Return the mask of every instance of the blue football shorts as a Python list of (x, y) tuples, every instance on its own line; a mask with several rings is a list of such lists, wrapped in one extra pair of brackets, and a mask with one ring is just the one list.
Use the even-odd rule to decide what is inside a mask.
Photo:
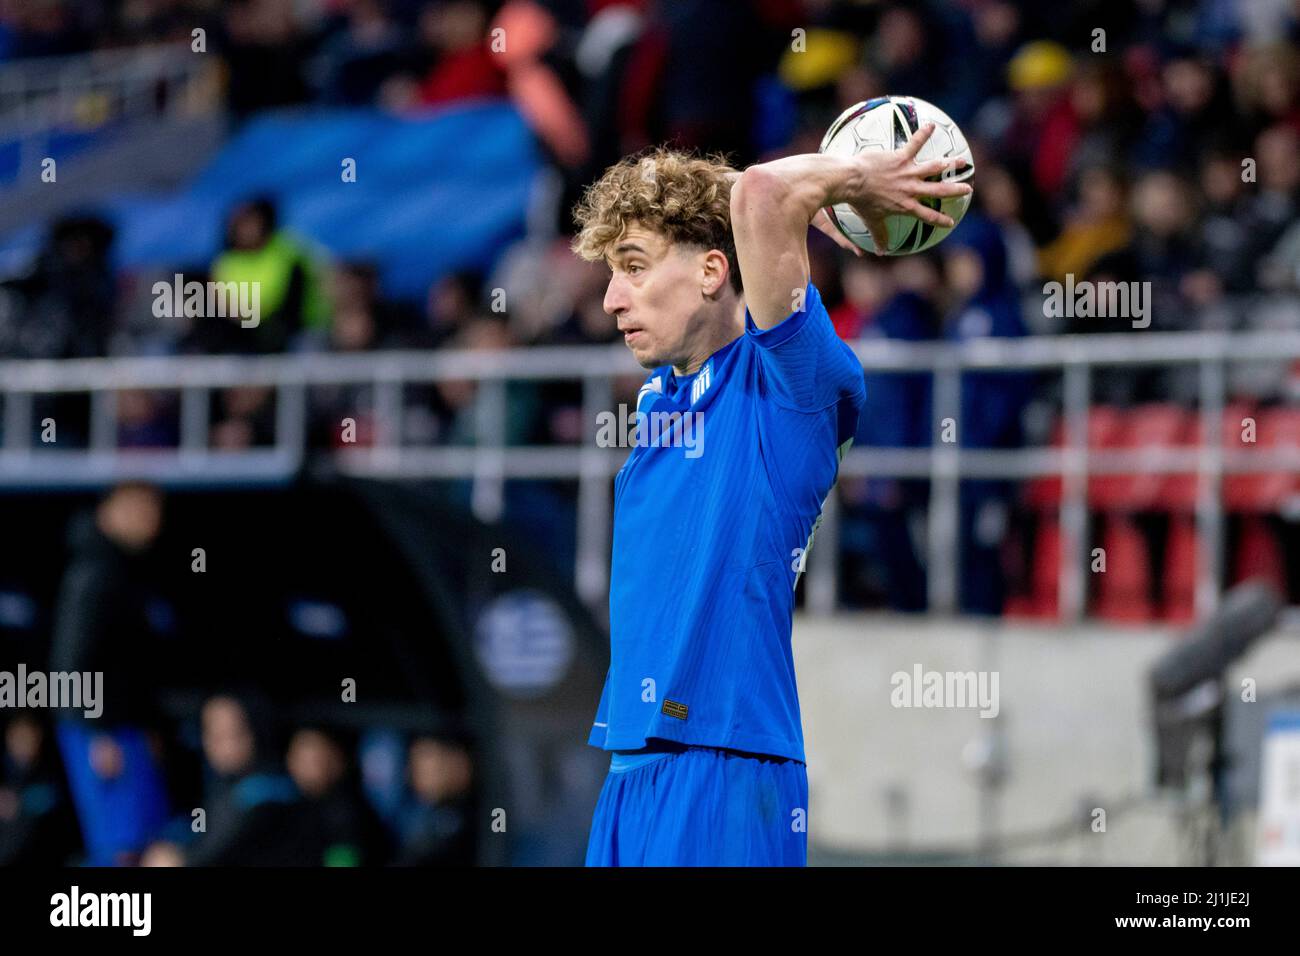
[(807, 858), (807, 817), (808, 789), (806, 765), (798, 760), (708, 747), (679, 745), (669, 750), (614, 755), (594, 812), (585, 865), (589, 866), (805, 866)]

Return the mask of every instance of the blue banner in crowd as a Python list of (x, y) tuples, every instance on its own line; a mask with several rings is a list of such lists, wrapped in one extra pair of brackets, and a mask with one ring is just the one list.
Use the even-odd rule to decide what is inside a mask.
[[(262, 114), (239, 129), (188, 187), (172, 195), (118, 195), (105, 199), (99, 210), (118, 228), (113, 257), (117, 267), (205, 267), (220, 250), (224, 219), (234, 204), (253, 195), (269, 195), (279, 203), (280, 222), (342, 259), (371, 260), (380, 266), (386, 296), (421, 300), (433, 280), (456, 268), (489, 268), (506, 241), (523, 233), (529, 192), (542, 159), (532, 133), (512, 106), (502, 102), (482, 102), (412, 117), (398, 117), (376, 110), (278, 112)], [(24, 230), (2, 243), (6, 259), (41, 241), (38, 230)], [(345, 160), (355, 160), (355, 181), (344, 181)]]

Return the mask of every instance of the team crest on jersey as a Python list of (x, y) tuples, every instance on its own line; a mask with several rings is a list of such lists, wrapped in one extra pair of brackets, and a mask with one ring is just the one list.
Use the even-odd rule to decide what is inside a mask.
[(691, 405), (693, 405), (701, 398), (711, 385), (711, 380), (712, 362), (710, 359), (703, 367), (692, 384), (691, 395)]

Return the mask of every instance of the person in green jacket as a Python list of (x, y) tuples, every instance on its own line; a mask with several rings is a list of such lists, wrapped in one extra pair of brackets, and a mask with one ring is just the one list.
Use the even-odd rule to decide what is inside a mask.
[(248, 351), (263, 352), (283, 351), (302, 333), (327, 334), (330, 321), (330, 307), (326, 293), (322, 265), (313, 249), (304, 241), (278, 225), (276, 206), (270, 198), (259, 197), (241, 203), (232, 212), (227, 221), (225, 248), (214, 261), (210, 271), (213, 282), (258, 283), (259, 316), (256, 325), (240, 328), (236, 341), (246, 342)]

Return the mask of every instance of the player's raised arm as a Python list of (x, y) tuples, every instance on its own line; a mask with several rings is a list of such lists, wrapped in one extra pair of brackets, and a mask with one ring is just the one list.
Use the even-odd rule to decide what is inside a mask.
[(917, 201), (922, 198), (964, 195), (971, 191), (969, 184), (928, 180), (950, 169), (949, 161), (939, 159), (917, 164), (915, 156), (934, 130), (928, 123), (902, 148), (894, 151), (845, 157), (822, 154), (802, 154), (751, 166), (741, 174), (732, 189), (730, 203), (732, 227), (748, 310), (759, 329), (772, 328), (793, 312), (797, 296), (810, 279), (806, 232), (823, 207), (843, 202), (851, 204), (867, 224), (878, 248), (887, 248), (885, 216), (904, 212), (937, 226), (952, 227), (953, 221), (946, 215)]

